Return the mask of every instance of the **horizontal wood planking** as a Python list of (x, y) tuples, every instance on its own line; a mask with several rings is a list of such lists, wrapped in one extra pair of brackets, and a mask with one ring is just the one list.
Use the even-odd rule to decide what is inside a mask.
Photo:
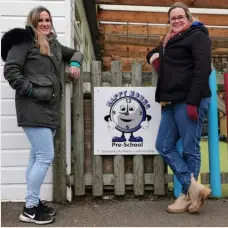
[(19, 149), (17, 150), (25, 149), (29, 149), (30, 147), (29, 141), (24, 133), (15, 133), (11, 132), (13, 133), (1, 133), (1, 150), (14, 150)]
[[(13, 201), (24, 202), (25, 200), (27, 188), (28, 187), (24, 184), (19, 185), (17, 184), (10, 184), (6, 185), (2, 185), (1, 188), (1, 200), (2, 202), (9, 201)], [(41, 187), (41, 191), (40, 198), (43, 200), (49, 200), (49, 202), (52, 198), (52, 184), (43, 184)]]
[[(180, 2), (179, 0), (152, 0), (154, 1), (148, 0), (96, 0), (96, 3), (99, 4), (121, 5), (143, 6), (159, 6), (168, 7), (172, 6), (175, 2)], [(186, 4), (190, 7), (197, 8), (210, 8), (227, 9), (228, 7), (228, 2), (225, 0), (202, 0), (204, 1), (199, 0), (195, 1), (184, 0), (180, 1), (185, 4)]]
[[(140, 35), (128, 36), (124, 35), (106, 35), (101, 38), (100, 42), (103, 46), (111, 44), (116, 45), (125, 45), (130, 46), (128, 45), (143, 46), (150, 46), (148, 47), (159, 46), (160, 44), (160, 39), (162, 39), (163, 38), (158, 36), (148, 37), (144, 37), (146, 36), (140, 37)], [(228, 48), (228, 39), (226, 38), (213, 38), (211, 37), (212, 44), (212, 48)]]
[[(128, 43), (122, 44), (114, 44), (116, 43), (110, 44), (106, 43), (103, 47), (103, 58), (108, 57), (117, 57), (121, 58), (124, 57), (133, 58), (131, 57), (137, 58), (141, 58), (145, 61), (146, 60), (146, 56), (148, 52), (155, 48), (156, 47), (151, 45), (147, 43), (146, 43), (143, 45), (133, 45)], [(228, 56), (228, 46), (228, 41), (223, 41), (227, 43), (225, 44), (227, 47), (227, 48), (220, 48), (212, 47), (212, 55), (224, 55)], [(115, 59), (111, 60), (114, 61), (114, 60)]]
[[(2, 167), (1, 170), (1, 183), (2, 185), (7, 184), (26, 184), (26, 180), (25, 175), (26, 171), (26, 167)], [(52, 168), (49, 168), (49, 169), (45, 178), (44, 183), (49, 184), (53, 183), (52, 182)]]
[(22, 149), (20, 150), (1, 150), (1, 167), (23, 167), (27, 166), (30, 152), (30, 149)]
[[(159, 12), (149, 12), (131, 11), (105, 10), (100, 10), (98, 15), (97, 16), (97, 20), (100, 21), (122, 22), (135, 23), (150, 23), (163, 24), (167, 24), (168, 22), (168, 15), (167, 13)], [(228, 24), (228, 19), (227, 15), (203, 14), (194, 14), (192, 15), (198, 17), (200, 21), (204, 23), (205, 25), (216, 26), (227, 26)]]
[[(114, 186), (114, 174), (103, 174), (103, 185), (106, 186)], [(145, 173), (144, 176), (144, 184), (147, 185), (153, 185), (155, 182), (155, 174), (153, 173)], [(133, 186), (134, 183), (133, 174), (125, 174), (125, 185), (128, 186)], [(85, 176), (85, 185), (88, 186), (92, 186), (92, 173), (86, 173)], [(202, 184), (210, 184), (209, 181), (209, 173), (201, 173), (201, 180)], [(165, 174), (164, 180), (165, 184), (172, 183), (173, 181), (173, 175), (169, 174)], [(222, 184), (228, 184), (228, 172), (224, 173), (221, 173), (221, 176)], [(70, 179), (71, 185), (73, 181), (73, 176), (71, 176)]]
[[(132, 35), (136, 35), (140, 36), (141, 35), (147, 37), (159, 36), (163, 36), (167, 34), (169, 28), (168, 24), (167, 26), (159, 25), (135, 25), (131, 24), (127, 25), (115, 24), (104, 24), (100, 23), (99, 25), (99, 29), (102, 35), (106, 35), (110, 34), (117, 35), (127, 35), (128, 33), (128, 36)], [(210, 37), (221, 38), (227, 38), (228, 36), (228, 28), (206, 27), (208, 28)]]
[[(210, 182), (210, 173), (201, 173), (201, 180), (202, 184), (209, 184)], [(220, 174), (221, 184), (228, 184), (228, 172), (221, 172)]]
[(1, 133), (17, 133), (24, 132), (22, 127), (18, 127), (17, 120), (17, 119), (16, 115), (12, 116), (2, 116), (1, 119)]
[(16, 114), (15, 103), (14, 99), (1, 99), (1, 114), (2, 116), (7, 115), (14, 115)]
[(6, 81), (5, 81), (1, 83), (1, 99), (7, 99), (11, 98), (9, 99), (14, 99), (15, 97), (15, 90), (11, 88), (8, 82)]
[[(113, 185), (114, 187), (114, 174), (103, 174), (103, 185), (105, 186), (109, 185)], [(149, 173), (151, 174), (144, 174), (144, 184), (147, 185), (153, 185), (154, 183), (154, 178), (155, 178), (153, 173)], [(133, 185), (134, 183), (134, 175), (132, 174), (125, 174), (125, 185)], [(86, 174), (85, 175), (85, 182), (86, 186), (88, 186), (92, 185), (92, 174), (88, 173)], [(168, 174), (166, 174), (165, 177), (165, 183), (169, 183), (172, 182), (172, 176)]]

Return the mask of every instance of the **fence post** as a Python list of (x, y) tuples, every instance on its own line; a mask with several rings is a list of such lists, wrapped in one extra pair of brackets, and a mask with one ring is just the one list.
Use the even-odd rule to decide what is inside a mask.
[(94, 155), (94, 104), (94, 87), (100, 87), (101, 85), (101, 62), (99, 61), (92, 61), (92, 65), (91, 84), (92, 104), (92, 143), (93, 163), (93, 167), (92, 182), (93, 196), (102, 196), (103, 194), (103, 160), (102, 156), (98, 155)]
[[(133, 158), (133, 172), (134, 194), (137, 195), (143, 195), (144, 193), (144, 159), (143, 155), (134, 155)], [(141, 63), (135, 62), (135, 60), (132, 64), (132, 84), (133, 88), (134, 86), (138, 87), (142, 86), (142, 67)]]
[[(114, 158), (114, 183), (115, 195), (124, 195), (125, 193), (125, 169), (124, 156), (122, 155), (115, 155)], [(122, 85), (122, 72), (121, 65), (119, 61), (112, 61), (111, 64), (111, 79), (112, 77), (111, 86), (114, 87), (121, 87)]]
[[(64, 79), (62, 81), (62, 89), (63, 97), (61, 101), (60, 108), (60, 126), (57, 130), (54, 140), (55, 156), (53, 163), (53, 201), (56, 202), (61, 203), (65, 203), (66, 201), (66, 189), (67, 185), (66, 178), (66, 126), (65, 99), (65, 79)], [(65, 70), (63, 65), (61, 74), (64, 78), (65, 73)]]
[[(160, 155), (154, 155), (154, 192), (155, 195), (165, 195), (166, 193), (165, 175), (167, 165), (166, 165)], [(158, 75), (153, 66), (152, 68), (152, 86), (157, 86)]]
[[(74, 82), (73, 87), (73, 109), (72, 107), (73, 115), (73, 158), (74, 166), (73, 164), (74, 170), (73, 169), (74, 174), (74, 191), (75, 195), (79, 196), (85, 194), (85, 187), (84, 166), (84, 113), (83, 109), (84, 105), (83, 81), (83, 70), (81, 70), (81, 75), (79, 79)], [(83, 67), (80, 68), (83, 69)]]
[(209, 157), (209, 161), (210, 179), (210, 183), (212, 191), (212, 196), (217, 197), (221, 197), (221, 190), (220, 169), (220, 163), (219, 148), (218, 127), (218, 118), (217, 99), (217, 95), (216, 72), (214, 68), (210, 76), (210, 86), (212, 95), (211, 97), (211, 101), (209, 106), (208, 119), (208, 135)]

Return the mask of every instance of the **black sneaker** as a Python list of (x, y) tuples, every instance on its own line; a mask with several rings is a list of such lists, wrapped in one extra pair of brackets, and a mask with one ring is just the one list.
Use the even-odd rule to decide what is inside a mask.
[(40, 207), (43, 212), (51, 216), (55, 216), (57, 213), (55, 209), (46, 205), (45, 206), (46, 201), (43, 201), (39, 200), (39, 204), (38, 207)]
[(54, 217), (51, 216), (43, 212), (41, 208), (37, 206), (32, 207), (34, 208), (28, 208), (24, 207), (22, 214), (19, 216), (19, 220), (25, 222), (39, 224), (41, 225), (46, 224), (52, 223), (54, 221)]

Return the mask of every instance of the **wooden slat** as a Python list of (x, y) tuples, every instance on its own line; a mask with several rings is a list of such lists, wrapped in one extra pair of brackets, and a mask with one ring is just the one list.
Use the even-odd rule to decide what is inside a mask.
[[(118, 155), (114, 156), (114, 181), (115, 191), (115, 195), (124, 195), (125, 193), (125, 169), (124, 156), (122, 155)], [(111, 79), (112, 77), (111, 86), (114, 87), (121, 87), (122, 85), (122, 78), (121, 65), (119, 61), (112, 61), (111, 66)]]
[[(202, 184), (210, 184), (210, 173), (201, 173), (201, 180)], [(220, 174), (221, 184), (228, 184), (228, 172), (223, 172), (221, 173)]]
[[(133, 158), (133, 167), (134, 185), (134, 194), (137, 195), (143, 195), (144, 193), (144, 159), (143, 155), (134, 155)], [(138, 87), (142, 86), (142, 67), (141, 63), (137, 62), (133, 62), (132, 65), (132, 86)]]
[[(148, 45), (141, 46), (122, 44), (124, 45), (118, 44), (105, 44), (103, 48), (104, 52), (103, 53), (103, 58), (106, 57), (112, 57), (116, 56), (123, 57), (127, 57), (130, 59), (133, 57), (138, 59), (142, 59), (146, 60), (146, 56), (148, 52), (149, 51), (153, 49), (155, 47), (147, 46)], [(220, 48), (212, 47), (212, 53), (213, 55), (228, 56), (228, 48)]]
[[(65, 203), (66, 201), (66, 191), (67, 186), (66, 169), (66, 125), (65, 104), (65, 99), (61, 99), (60, 110), (60, 126), (57, 130), (54, 140), (55, 155), (53, 163), (53, 201), (59, 203)], [(62, 69), (61, 74), (64, 75), (64, 66), (62, 66)], [(62, 91), (65, 96), (65, 86), (63, 86)], [(65, 85), (64, 80), (62, 80), (63, 85)]]
[(221, 39), (211, 38), (212, 40), (212, 47), (215, 48), (228, 48), (228, 39)]
[(84, 109), (84, 104), (83, 106), (84, 101), (83, 80), (83, 73), (81, 70), (81, 75), (79, 79), (74, 82), (73, 87), (73, 119), (73, 136), (72, 134), (73, 140), (73, 158), (74, 166), (73, 164), (74, 170), (73, 169), (74, 176), (74, 194), (78, 196), (86, 194), (85, 193), (84, 172)]
[[(153, 173), (145, 173), (143, 176), (143, 182), (145, 183), (145, 187), (147, 187), (147, 185), (153, 185), (154, 183), (155, 177)], [(114, 174), (103, 174), (104, 186), (114, 186)], [(132, 186), (134, 183), (134, 178), (133, 174), (125, 174), (124, 177), (126, 188), (129, 186)], [(92, 184), (92, 174), (88, 173), (86, 174), (85, 175), (85, 185), (87, 186), (91, 186)], [(165, 182), (166, 184), (174, 182), (173, 181), (173, 176), (170, 174), (165, 174)], [(71, 180), (73, 179), (72, 177)]]
[(163, 161), (160, 155), (155, 155), (154, 158), (154, 177), (155, 175), (154, 184), (154, 195), (165, 195), (166, 193), (165, 173), (165, 166)]
[[(144, 12), (128, 11), (108, 10), (100, 10), (98, 15), (97, 16), (97, 20), (100, 21), (122, 22), (143, 23), (148, 23), (167, 24), (168, 20), (168, 16), (167, 13), (159, 12)], [(195, 16), (202, 22), (206, 25), (227, 26), (228, 24), (228, 19), (227, 15), (204, 14), (203, 14), (192, 14)]]
[[(101, 34), (106, 35), (111, 35), (109, 34), (118, 35), (136, 35), (153, 36), (151, 35), (158, 36), (162, 36), (162, 37), (167, 34), (169, 28), (168, 24), (167, 26), (159, 25), (148, 25), (150, 26), (144, 25), (135, 25), (129, 24), (129, 25), (109, 24), (100, 24), (99, 27)], [(228, 36), (228, 28), (226, 28), (208, 27), (210, 37), (217, 38), (227, 38)]]
[[(166, 186), (165, 179), (166, 171), (164, 162), (161, 157), (160, 155), (155, 155), (153, 159), (154, 165), (153, 164), (154, 170), (154, 178), (155, 176), (154, 183), (154, 194), (157, 195), (165, 195), (166, 193)], [(158, 77), (157, 73), (153, 67), (151, 67), (152, 75), (153, 75), (152, 80), (152, 86), (156, 86), (157, 84)]]
[[(168, 7), (172, 6), (175, 2), (180, 2), (180, 0), (96, 0), (96, 3), (99, 4), (121, 5), (125, 5), (142, 6), (159, 6)], [(195, 1), (189, 0), (182, 0), (181, 2), (189, 6), (189, 7), (198, 8), (210, 8), (227, 9), (228, 7), (228, 2), (225, 0), (193, 0)]]
[[(154, 46), (158, 46), (160, 43), (160, 38), (155, 36), (156, 37), (141, 37), (138, 35), (133, 36), (135, 37), (129, 37), (121, 35), (120, 36), (116, 35), (105, 35), (101, 41), (99, 42), (103, 45), (110, 45), (108, 44), (115, 45), (128, 45), (141, 46), (145, 46), (147, 45), (149, 47)], [(228, 39), (222, 38), (211, 38), (212, 42), (212, 47), (215, 48), (228, 48)]]
[[(145, 188), (146, 186), (147, 185), (154, 185), (154, 180), (155, 182), (156, 177), (154, 173), (145, 173), (143, 179), (144, 177)], [(112, 174), (103, 174), (104, 186), (113, 186), (114, 184), (114, 175)], [(125, 180), (126, 186), (129, 186), (134, 184), (134, 181), (133, 174), (125, 174)], [(210, 184), (209, 179), (209, 173), (201, 173), (201, 180), (202, 184)], [(87, 186), (91, 186), (92, 184), (92, 174), (88, 174), (85, 174), (85, 185)], [(228, 184), (228, 172), (225, 172), (220, 174), (221, 178), (221, 183), (224, 184)], [(165, 184), (172, 183), (173, 181), (173, 175), (165, 173)]]
[(150, 46), (156, 46), (158, 45), (160, 41), (160, 37), (159, 36), (149, 37), (150, 38), (145, 37), (141, 37), (138, 35), (133, 36), (135, 37), (130, 37), (119, 35), (106, 35), (100, 38), (100, 44), (127, 44), (139, 46), (145, 46), (147, 43), (149, 47)]
[(123, 45), (119, 44), (105, 44), (103, 48), (103, 57), (108, 56), (113, 56), (128, 57), (143, 58), (145, 61), (147, 53), (154, 48), (149, 45), (147, 47), (146, 45), (144, 46), (128, 45), (124, 44)]
[(92, 104), (92, 113), (93, 113), (92, 117), (93, 133), (92, 131), (93, 138), (92, 136), (92, 141), (93, 147), (92, 145), (93, 151), (92, 149), (93, 155), (93, 196), (102, 196), (103, 194), (103, 160), (102, 156), (96, 155), (94, 155), (94, 110), (94, 87), (98, 87), (101, 86), (101, 62), (99, 61), (92, 61), (92, 67), (91, 80), (91, 84)]

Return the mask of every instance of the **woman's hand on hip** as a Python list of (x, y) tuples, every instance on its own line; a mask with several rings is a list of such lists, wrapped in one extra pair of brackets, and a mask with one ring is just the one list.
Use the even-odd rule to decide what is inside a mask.
[(80, 76), (80, 68), (74, 66), (70, 66), (70, 77), (73, 79), (78, 79)]
[(155, 53), (151, 56), (150, 61), (149, 59), (151, 66), (153, 62), (153, 61), (159, 58), (159, 53)]

